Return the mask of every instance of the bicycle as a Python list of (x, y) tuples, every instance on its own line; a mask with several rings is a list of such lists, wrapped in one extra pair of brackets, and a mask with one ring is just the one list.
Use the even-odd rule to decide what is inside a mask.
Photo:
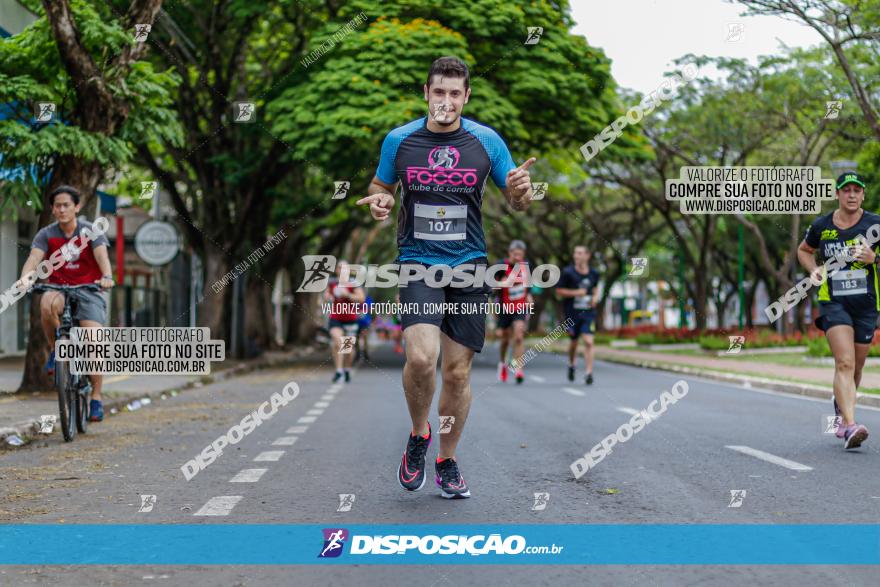
[[(73, 440), (77, 432), (86, 433), (90, 397), (92, 390), (89, 376), (70, 373), (70, 361), (55, 361), (55, 385), (58, 395), (61, 428), (65, 442), (69, 442)], [(68, 294), (71, 290), (88, 289), (101, 292), (102, 288), (95, 284), (68, 285), (40, 284), (32, 288), (32, 292), (60, 291), (64, 297), (64, 307), (60, 319), (60, 324), (56, 331), (56, 340), (70, 340), (70, 329), (80, 324), (72, 318), (73, 310), (77, 300)]]

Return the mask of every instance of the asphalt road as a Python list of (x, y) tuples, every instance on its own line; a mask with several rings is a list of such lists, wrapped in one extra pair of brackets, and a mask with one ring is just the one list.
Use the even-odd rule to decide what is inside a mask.
[[(616, 523), (731, 524), (880, 523), (880, 412), (862, 408), (858, 419), (875, 433), (859, 451), (843, 452), (842, 442), (822, 431), (822, 417), (831, 414), (829, 403), (689, 378), (687, 395), (577, 481), (568, 466), (679, 380), (676, 374), (598, 363), (593, 387), (565, 381), (565, 359), (542, 353), (526, 367), (527, 381), (521, 385), (495, 382), (496, 349), (489, 347), (476, 359), (472, 379), (473, 405), (457, 457), (474, 497), (455, 501), (441, 499), (431, 479), (421, 493), (404, 493), (394, 478), (409, 428), (401, 383), (402, 358), (387, 347), (376, 347), (371, 361), (361, 363), (349, 385), (331, 385), (329, 362), (255, 373), (186, 392), (93, 426), (88, 435), (66, 445), (56, 433), (37, 445), (0, 454), (0, 523), (197, 524), (575, 524)], [(259, 566), (95, 566), (0, 567), (0, 585), (404, 585), (416, 580), (423, 585), (482, 585), (509, 582), (511, 567), (485, 566)], [(530, 585), (732, 585), (736, 584), (873, 585), (877, 580), (870, 567), (692, 566), (516, 566), (518, 583)], [(301, 394), (192, 479), (186, 482), (179, 467), (292, 380), (300, 386)], [(355, 495), (351, 511), (339, 512), (339, 493)], [(550, 494), (545, 510), (533, 510), (536, 492)], [(141, 495), (157, 496), (151, 512), (140, 512)], [(731, 490), (746, 490), (739, 507), (731, 507)]]

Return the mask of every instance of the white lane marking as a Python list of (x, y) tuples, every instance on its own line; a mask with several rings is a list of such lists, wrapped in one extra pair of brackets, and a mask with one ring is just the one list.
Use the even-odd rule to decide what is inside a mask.
[(193, 515), (198, 516), (227, 516), (235, 506), (244, 496), (219, 496), (212, 498)]
[(331, 401), (337, 396), (330, 394), (326, 394), (322, 396), (321, 395), (320, 400), (325, 401)]
[[(639, 411), (632, 408), (624, 407), (617, 407), (617, 411), (633, 416), (640, 413)], [(645, 419), (649, 422), (654, 420), (655, 418), (650, 414), (646, 411), (644, 415)]]
[(235, 475), (230, 481), (231, 482), (251, 483), (259, 481), (260, 477), (269, 469), (244, 469)]
[(256, 462), (277, 461), (286, 453), (282, 450), (277, 450), (275, 451), (266, 451), (262, 452), (256, 456), (253, 460)]
[(330, 406), (329, 402), (325, 401), (319, 401), (314, 404), (315, 409), (316, 408), (326, 408)]
[(796, 471), (809, 471), (813, 470), (811, 467), (762, 451), (746, 446), (727, 445), (726, 448), (778, 465)]
[(294, 444), (297, 440), (297, 436), (287, 436), (283, 437), (280, 437), (271, 444), (274, 446), (290, 446)]
[(311, 409), (305, 413), (309, 416), (316, 416), (320, 415), (324, 413), (324, 409)]
[(579, 396), (586, 396), (585, 392), (582, 391), (574, 388), (568, 387), (563, 387), (562, 390), (563, 391), (572, 395)]
[(286, 434), (300, 434), (305, 433), (308, 428), (308, 426), (292, 426), (286, 430)]
[(335, 394), (339, 392), (340, 390), (340, 388), (334, 387), (330, 387), (332, 388), (328, 388), (326, 391), (327, 394)]
[(303, 416), (298, 419), (297, 422), (301, 424), (310, 423), (312, 423), (316, 421), (316, 416)]
[(535, 375), (531, 375), (530, 378), (535, 381), (540, 383), (544, 383), (546, 380), (544, 377)]

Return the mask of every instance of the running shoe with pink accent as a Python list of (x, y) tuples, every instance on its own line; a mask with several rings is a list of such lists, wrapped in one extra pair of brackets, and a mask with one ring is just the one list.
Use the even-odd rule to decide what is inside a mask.
[(427, 438), (417, 435), (410, 434), (407, 445), (399, 466), (397, 476), (399, 484), (405, 489), (409, 491), (417, 491), (422, 489), (426, 481), (425, 466), (425, 456), (432, 439), (430, 424)]
[(859, 447), (866, 440), (869, 435), (867, 428), (863, 425), (853, 424), (846, 428), (844, 437), (845, 439), (845, 449), (849, 450)]
[(436, 476), (435, 481), (441, 492), (441, 496), (448, 499), (470, 498), (470, 492), (465, 481), (461, 475), (454, 457), (435, 461)]
[(507, 366), (504, 362), (499, 362), (498, 367), (498, 380), (501, 382), (506, 382), (508, 378)]

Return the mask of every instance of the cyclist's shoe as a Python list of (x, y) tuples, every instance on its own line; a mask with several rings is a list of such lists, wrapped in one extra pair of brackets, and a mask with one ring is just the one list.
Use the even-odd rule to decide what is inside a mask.
[(342, 378), (343, 373), (340, 371), (336, 371), (331, 382), (336, 383)]
[(344, 379), (345, 383), (350, 383), (351, 379), (351, 376), (349, 371), (347, 370), (345, 370), (344, 375)]
[(502, 362), (499, 362), (498, 367), (498, 380), (501, 382), (506, 382), (508, 378), (508, 373), (506, 364)]
[(89, 422), (101, 422), (104, 418), (103, 403), (99, 400), (91, 399), (89, 406)]
[(588, 373), (585, 378), (585, 381), (586, 385), (592, 385), (593, 383), (593, 377), (592, 373)]
[(410, 433), (406, 449), (402, 457), (398, 470), (397, 478), (400, 486), (409, 491), (417, 491), (422, 489), (426, 481), (425, 466), (425, 457), (432, 438), (430, 424), (427, 438)]
[(859, 447), (869, 435), (866, 427), (862, 425), (852, 424), (846, 428), (845, 435), (844, 434), (845, 442), (844, 448), (848, 450)]
[(448, 499), (465, 498), (470, 497), (470, 492), (465, 481), (461, 475), (458, 468), (457, 463), (454, 458), (449, 458), (441, 460), (438, 458), (435, 464), (436, 474), (435, 481), (441, 492), (441, 496)]
[(48, 375), (52, 376), (55, 372), (55, 351), (53, 350), (50, 354), (46, 366), (46, 371)]
[(524, 373), (522, 369), (516, 371), (515, 376), (517, 384), (522, 384), (524, 380)]
[(568, 381), (574, 381), (575, 377), (575, 367), (571, 364), (568, 368)]

